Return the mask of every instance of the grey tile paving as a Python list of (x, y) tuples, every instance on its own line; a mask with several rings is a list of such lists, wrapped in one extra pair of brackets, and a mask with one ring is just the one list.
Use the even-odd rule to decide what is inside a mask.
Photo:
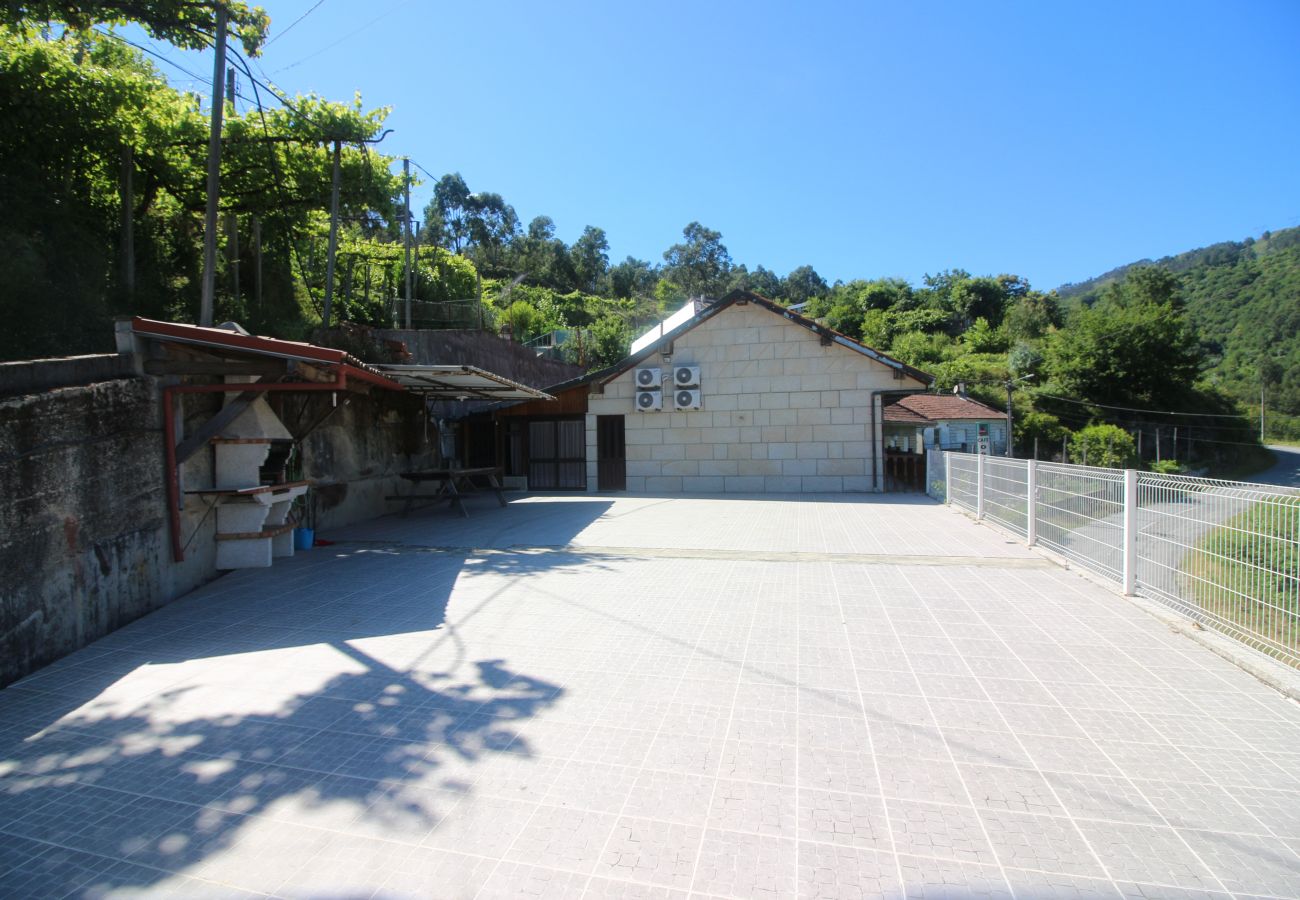
[(1118, 597), (931, 503), (863, 498), (692, 499), (526, 498), (458, 520), (436, 511), (347, 529), (342, 542), (261, 571), (231, 574), (0, 693), (0, 895), (20, 897), (574, 897), (673, 900), (689, 897), (893, 898), (1297, 897), (1300, 887), (1300, 707)]

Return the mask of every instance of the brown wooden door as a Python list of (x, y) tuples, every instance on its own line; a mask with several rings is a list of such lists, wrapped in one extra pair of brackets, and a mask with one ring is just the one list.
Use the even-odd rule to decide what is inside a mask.
[(626, 490), (626, 468), (624, 415), (603, 415), (597, 417), (597, 439), (598, 489), (603, 491), (610, 490)]

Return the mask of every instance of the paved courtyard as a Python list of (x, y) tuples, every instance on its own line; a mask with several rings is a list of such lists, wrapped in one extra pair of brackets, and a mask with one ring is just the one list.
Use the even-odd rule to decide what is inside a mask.
[(1129, 602), (928, 500), (887, 498), (709, 499), (523, 497), (504, 510), (479, 497), (464, 521), (439, 508), (325, 535), (340, 540), (264, 571), (233, 573), (0, 693), (0, 896), (578, 898), (1300, 897), (1300, 707)]

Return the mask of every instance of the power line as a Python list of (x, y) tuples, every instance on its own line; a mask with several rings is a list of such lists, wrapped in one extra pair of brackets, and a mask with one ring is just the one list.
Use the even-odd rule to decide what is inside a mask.
[(276, 70), (277, 73), (294, 68), (322, 54), (357, 35), (411, 2), (411, 0), (403, 0), (391, 8), (375, 17), (365, 24), (349, 32), (342, 37), (324, 46), (293, 63)]
[(438, 180), (438, 177), (433, 175), (428, 170), (413, 159), (409, 160), (413, 165), (428, 177), (435, 182)]
[(268, 46), (286, 34), (310, 15), (326, 1), (324, 0), (317, 0), (317, 2), (282, 31), (271, 38), (265, 43), (264, 47)]
[(1157, 415), (1178, 416), (1185, 416), (1199, 418), (1251, 418), (1244, 414), (1228, 414), (1190, 413), (1148, 409), (1124, 407), (1071, 399), (1048, 394), (1039, 391), (1034, 393), (1034, 397), (1041, 397), (1079, 405), (1122, 411)]

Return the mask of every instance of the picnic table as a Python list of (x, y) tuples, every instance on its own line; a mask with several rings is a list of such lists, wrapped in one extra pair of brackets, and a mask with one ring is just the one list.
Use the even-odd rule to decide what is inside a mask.
[[(495, 492), (500, 506), (505, 507), (507, 503), (500, 482), (500, 467), (485, 467), (433, 469), (401, 473), (399, 477), (411, 483), (411, 489), (407, 494), (391, 495), (385, 499), (405, 501), (401, 515), (406, 517), (417, 502), (430, 505), (446, 501), (451, 503), (460, 513), (462, 517), (468, 518), (468, 513), (463, 502), (463, 494), (477, 492), (478, 488), (473, 482), (472, 478), (481, 477), (487, 481), (489, 488)], [(431, 493), (423, 493), (419, 491), (420, 484), (433, 482), (437, 488)]]

